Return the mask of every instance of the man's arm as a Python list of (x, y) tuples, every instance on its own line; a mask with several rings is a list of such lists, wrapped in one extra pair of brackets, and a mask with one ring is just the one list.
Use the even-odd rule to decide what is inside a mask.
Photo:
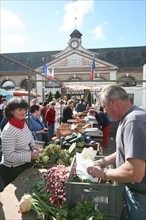
[(110, 169), (106, 172), (106, 176), (108, 180), (109, 179), (119, 182), (141, 182), (145, 174), (145, 160), (139, 159), (127, 159), (124, 164), (123, 164), (119, 167), (115, 169)]
[(127, 159), (124, 164), (123, 164), (119, 167), (115, 169), (108, 169), (105, 174), (104, 171), (103, 173), (104, 169), (99, 166), (95, 166), (89, 167), (87, 169), (88, 173), (93, 176), (103, 178), (103, 177), (109, 180), (110, 180), (123, 183), (130, 182), (141, 182), (145, 174), (145, 160), (139, 159)]

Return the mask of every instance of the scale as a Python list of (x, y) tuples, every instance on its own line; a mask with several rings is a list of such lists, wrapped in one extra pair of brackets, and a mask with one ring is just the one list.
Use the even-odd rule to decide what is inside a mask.
[(101, 137), (102, 138), (103, 137), (103, 133), (100, 129), (96, 127), (91, 127), (93, 128), (86, 128), (84, 132), (89, 134), (89, 136), (94, 137)]

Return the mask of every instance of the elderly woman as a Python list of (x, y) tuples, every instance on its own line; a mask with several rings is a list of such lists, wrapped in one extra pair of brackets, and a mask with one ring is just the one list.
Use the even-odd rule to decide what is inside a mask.
[[(5, 115), (8, 120), (8, 122), (4, 128), (1, 135), (2, 141), (2, 158), (1, 162), (0, 167), (1, 178), (3, 182), (5, 187), (10, 183), (24, 170), (30, 165), (31, 160), (32, 160), (38, 157), (39, 152), (35, 145), (33, 137), (31, 132), (28, 127), (26, 123), (25, 118), (26, 111), (28, 107), (26, 100), (18, 98), (11, 98), (13, 99), (9, 100), (5, 109)], [(0, 190), (1, 192), (3, 189)]]
[(43, 141), (46, 142), (47, 135), (48, 129), (44, 127), (44, 125), (40, 119), (41, 112), (42, 108), (40, 105), (35, 105), (35, 104), (31, 106), (30, 111), (30, 130), (31, 130), (35, 140), (39, 141)]

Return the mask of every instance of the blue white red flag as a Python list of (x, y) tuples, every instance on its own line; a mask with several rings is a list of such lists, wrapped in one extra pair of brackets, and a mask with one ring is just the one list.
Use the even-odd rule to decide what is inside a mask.
[(54, 79), (54, 68), (52, 68), (52, 73), (51, 73), (53, 81)]
[[(43, 67), (44, 71), (44, 75), (45, 73), (46, 77), (47, 75), (50, 80), (54, 80), (54, 69), (52, 69), (53, 71), (51, 74), (47, 66), (46, 65), (45, 63)], [(53, 74), (53, 75), (52, 76), (52, 74)]]
[(90, 80), (93, 80), (95, 75), (95, 58), (93, 58), (91, 67)]

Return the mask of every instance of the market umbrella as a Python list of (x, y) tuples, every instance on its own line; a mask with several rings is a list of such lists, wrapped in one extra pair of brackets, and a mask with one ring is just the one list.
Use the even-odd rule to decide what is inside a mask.
[[(28, 96), (29, 95), (28, 91), (13, 91), (13, 95), (16, 96)], [(38, 94), (33, 92), (30, 92), (30, 96), (36, 97), (40, 97), (42, 96)]]

